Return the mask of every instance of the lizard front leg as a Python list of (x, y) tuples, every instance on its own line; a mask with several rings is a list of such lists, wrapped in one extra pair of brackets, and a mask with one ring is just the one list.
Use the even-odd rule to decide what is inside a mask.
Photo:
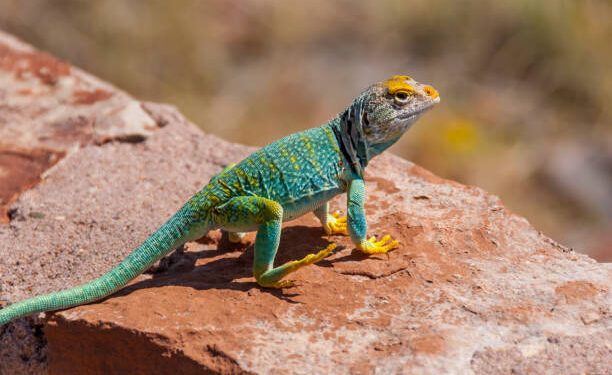
[(313, 211), (315, 215), (320, 221), (327, 235), (340, 234), (348, 234), (347, 229), (347, 217), (339, 217), (339, 212), (334, 212), (333, 214), (329, 214), (329, 202), (325, 202), (325, 203)]
[(253, 273), (258, 284), (264, 287), (282, 288), (294, 285), (290, 280), (280, 280), (286, 275), (303, 267), (314, 263), (326, 257), (337, 246), (333, 244), (315, 254), (310, 254), (300, 260), (288, 262), (278, 267), (273, 267), (274, 259), (279, 245), (283, 212), (282, 206), (276, 202), (262, 197), (243, 196), (233, 198), (226, 203), (214, 209), (215, 220), (222, 229), (233, 231), (251, 230), (257, 228), (253, 269)]
[(351, 181), (347, 195), (348, 228), (348, 232), (353, 242), (360, 251), (369, 254), (374, 254), (385, 253), (399, 244), (399, 241), (391, 240), (391, 236), (385, 235), (380, 241), (376, 241), (375, 237), (366, 240), (367, 224), (363, 205), (365, 201), (365, 185), (363, 179), (358, 178)]

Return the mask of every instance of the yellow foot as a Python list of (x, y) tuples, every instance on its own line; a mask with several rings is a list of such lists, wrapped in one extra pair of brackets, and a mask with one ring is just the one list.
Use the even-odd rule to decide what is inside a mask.
[(339, 212), (337, 211), (332, 214), (327, 216), (327, 222), (324, 228), (325, 232), (329, 235), (338, 234), (348, 234), (347, 229), (347, 217), (339, 217)]
[[(310, 254), (304, 257), (303, 259), (286, 263), (274, 270), (281, 270), (283, 277), (289, 273), (294, 272), (301, 268), (312, 264), (319, 261), (327, 256), (336, 248), (336, 244), (332, 243), (324, 249), (315, 254)], [(282, 280), (271, 283), (263, 283), (258, 281), (259, 285), (270, 288), (282, 288), (295, 286), (294, 282), (290, 280)]]
[(242, 238), (244, 238), (245, 234), (246, 233), (240, 232), (229, 232), (228, 234), (228, 238), (231, 243), (237, 243), (241, 242)]
[(368, 241), (364, 241), (356, 247), (361, 251), (368, 254), (378, 254), (385, 253), (399, 244), (399, 241), (391, 240), (390, 235), (386, 235), (379, 241), (377, 243), (375, 237), (371, 237)]
[(292, 273), (293, 272), (301, 268), (315, 263), (329, 255), (336, 247), (336, 244), (332, 243), (324, 249), (320, 251), (316, 254), (310, 254), (306, 256), (302, 259), (297, 261), (293, 261), (289, 263), (289, 267)]
[(292, 287), (296, 285), (295, 284), (293, 281), (289, 280), (281, 280), (283, 281), (279, 281), (271, 285), (267, 285), (266, 287), (279, 289), (284, 288)]

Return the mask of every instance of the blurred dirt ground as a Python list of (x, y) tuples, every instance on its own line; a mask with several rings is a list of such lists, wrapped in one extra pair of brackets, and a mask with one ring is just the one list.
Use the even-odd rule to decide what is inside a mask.
[(232, 141), (260, 146), (294, 131), (324, 123), (370, 83), (401, 73), (432, 84), (441, 94), (442, 104), (419, 122), (391, 151), (446, 177), (479, 186), (500, 196), (508, 206), (528, 219), (548, 235), (602, 261), (612, 261), (612, 105), (612, 48), (612, 6), (609, 2), (579, 1), (391, 1), (284, 2), (280, 1), (104, 1), (0, 1), (0, 27), (120, 87), (142, 99), (173, 103), (205, 130)]

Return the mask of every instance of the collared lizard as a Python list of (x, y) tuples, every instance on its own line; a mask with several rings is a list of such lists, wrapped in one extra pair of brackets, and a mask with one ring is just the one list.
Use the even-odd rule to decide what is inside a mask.
[[(293, 286), (292, 281), (282, 279), (287, 275), (324, 258), (334, 250), (335, 244), (299, 260), (289, 262), (277, 267), (273, 265), (279, 242), (282, 223), (313, 211), (327, 234), (348, 234), (356, 248), (367, 254), (385, 253), (399, 244), (386, 235), (378, 241), (373, 237), (367, 240), (366, 231), (364, 169), (370, 160), (395, 143), (423, 113), (440, 101), (438, 93), (432, 86), (419, 83), (407, 76), (394, 76), (388, 80), (372, 85), (360, 94), (350, 106), (325, 125), (287, 136), (264, 147), (237, 164), (228, 167), (212, 178), (210, 182), (190, 199), (162, 226), (113, 269), (91, 282), (70, 289), (31, 298), (8, 306), (0, 311), (0, 325), (32, 313), (63, 309), (96, 301), (115, 292), (148, 268), (153, 263), (185, 242), (199, 238), (215, 228), (230, 232), (230, 240), (239, 240), (243, 232), (256, 231), (253, 274), (258, 284), (263, 287), (280, 288)], [(329, 213), (329, 200), (343, 192), (347, 193), (347, 217), (340, 218), (338, 213)]]

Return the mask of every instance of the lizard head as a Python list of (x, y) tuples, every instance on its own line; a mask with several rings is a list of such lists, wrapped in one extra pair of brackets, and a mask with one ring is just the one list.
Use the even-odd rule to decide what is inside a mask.
[(361, 124), (369, 145), (373, 147), (380, 144), (385, 144), (391, 141), (395, 142), (406, 131), (428, 110), (440, 100), (438, 92), (431, 86), (417, 82), (409, 76), (396, 75), (386, 81), (374, 85), (364, 92), (366, 96), (361, 116)]
[(364, 167), (372, 157), (382, 152), (396, 142), (427, 110), (440, 101), (439, 94), (432, 86), (420, 83), (408, 76), (402, 75), (396, 75), (385, 81), (372, 85), (356, 98), (349, 108), (341, 114), (342, 142), (345, 152), (354, 165), (357, 161)]

